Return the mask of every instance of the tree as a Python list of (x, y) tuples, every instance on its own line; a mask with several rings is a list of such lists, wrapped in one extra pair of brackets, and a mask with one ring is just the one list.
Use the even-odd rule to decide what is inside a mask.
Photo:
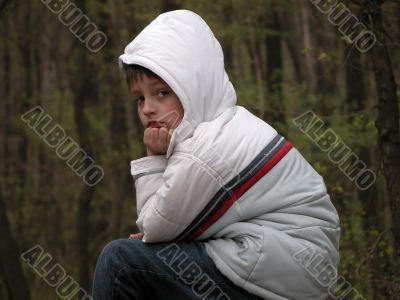
[(267, 83), (269, 98), (267, 99), (271, 117), (271, 122), (282, 135), (286, 135), (287, 128), (285, 112), (285, 106), (282, 100), (283, 68), (283, 64), (281, 34), (282, 29), (281, 26), (280, 12), (275, 6), (271, 6), (271, 14), (270, 18), (266, 18), (266, 25), (269, 30), (265, 41), (267, 52), (266, 58), (267, 64)]
[(2, 240), (0, 244), (0, 271), (4, 279), (7, 291), (11, 300), (16, 300), (23, 299), (30, 300), (29, 288), (23, 274), (20, 263), (21, 261), (18, 255), (20, 252), (11, 232), (6, 212), (6, 208), (2, 192), (0, 189), (0, 235)]
[(399, 183), (400, 173), (400, 141), (399, 118), (399, 113), (397, 93), (397, 86), (394, 77), (391, 60), (387, 49), (385, 28), (383, 24), (381, 6), (384, 1), (379, 0), (373, 1), (366, 1), (363, 7), (364, 13), (369, 16), (369, 27), (376, 36), (377, 42), (369, 52), (373, 65), (375, 77), (378, 101), (378, 115), (376, 121), (376, 125), (378, 132), (378, 145), (380, 149), (388, 194), (390, 201), (393, 226), (395, 259), (397, 265), (396, 270), (398, 276), (400, 273), (400, 187)]

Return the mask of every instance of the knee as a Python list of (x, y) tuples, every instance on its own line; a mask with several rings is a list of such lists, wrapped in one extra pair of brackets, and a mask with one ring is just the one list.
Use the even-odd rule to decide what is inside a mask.
[(114, 240), (110, 242), (103, 248), (101, 253), (100, 256), (106, 257), (110, 257), (119, 253), (123, 247), (123, 244), (124, 240), (122, 239), (117, 239), (119, 240)]
[(144, 248), (143, 250), (144, 244), (141, 240), (131, 239), (119, 239), (112, 241), (105, 246), (102, 251), (100, 255), (99, 260), (103, 261), (109, 265), (121, 265), (125, 264), (129, 261), (130, 263), (136, 257), (143, 256)]
[(122, 258), (124, 255), (125, 249), (126, 239), (120, 239), (109, 242), (104, 248), (103, 248), (98, 259), (97, 266), (97, 268), (105, 269), (109, 271), (116, 269), (123, 263), (123, 259)]
[(107, 244), (102, 250), (98, 258), (98, 259), (94, 274), (93, 291), (95, 295), (95, 299), (109, 299), (112, 297), (110, 295), (106, 296), (99, 296), (105, 293), (109, 293), (112, 289), (113, 284), (115, 279), (118, 275), (119, 271), (123, 268), (126, 263), (124, 257), (126, 256), (127, 248), (127, 239), (118, 239), (120, 240), (115, 240)]

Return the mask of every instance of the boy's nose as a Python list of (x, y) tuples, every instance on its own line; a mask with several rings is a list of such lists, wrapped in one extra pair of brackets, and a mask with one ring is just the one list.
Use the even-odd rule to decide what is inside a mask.
[(151, 113), (155, 113), (156, 109), (156, 108), (154, 104), (151, 100), (146, 99), (144, 102), (144, 104), (142, 108), (142, 112), (146, 115), (153, 114)]

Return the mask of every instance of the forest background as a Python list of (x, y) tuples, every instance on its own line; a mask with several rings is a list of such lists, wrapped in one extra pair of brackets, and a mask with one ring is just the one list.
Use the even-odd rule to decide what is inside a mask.
[[(358, 296), (367, 299), (400, 299), (400, 148), (398, 86), (400, 79), (400, 1), (219, 0), (215, 1), (175, 0), (117, 0), (35, 1), (2, 0), (0, 7), (0, 299), (58, 299), (55, 289), (44, 280), (45, 276), (34, 271), (31, 254), (50, 257), (53, 265), (57, 262), (89, 295), (95, 265), (100, 252), (107, 243), (137, 231), (134, 183), (129, 171), (129, 161), (146, 155), (142, 140), (143, 131), (138, 121), (136, 107), (117, 64), (117, 59), (129, 42), (159, 13), (181, 8), (193, 10), (206, 20), (223, 47), (227, 72), (238, 94), (238, 104), (245, 107), (277, 129), (293, 143), (325, 180), (328, 191), (341, 219), (340, 261), (339, 274), (351, 291), (344, 299)], [(46, 138), (45, 120), (59, 127), (58, 133), (75, 141), (82, 151), (76, 161), (67, 161), (55, 148), (57, 138)], [(80, 22), (68, 24), (67, 13), (61, 18), (60, 8), (68, 4), (82, 12)], [(40, 127), (33, 126), (34, 113), (39, 111), (44, 121)], [(344, 152), (331, 152), (340, 145)]]

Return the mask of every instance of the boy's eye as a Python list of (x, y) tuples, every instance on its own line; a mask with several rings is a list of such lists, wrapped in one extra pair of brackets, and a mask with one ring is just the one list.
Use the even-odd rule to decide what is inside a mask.
[(168, 91), (164, 90), (160, 90), (162, 91), (159, 91), (158, 96), (163, 97), (167, 95), (168, 95)]
[(144, 101), (144, 97), (142, 96), (135, 98), (135, 102), (138, 103), (142, 103), (140, 102)]

